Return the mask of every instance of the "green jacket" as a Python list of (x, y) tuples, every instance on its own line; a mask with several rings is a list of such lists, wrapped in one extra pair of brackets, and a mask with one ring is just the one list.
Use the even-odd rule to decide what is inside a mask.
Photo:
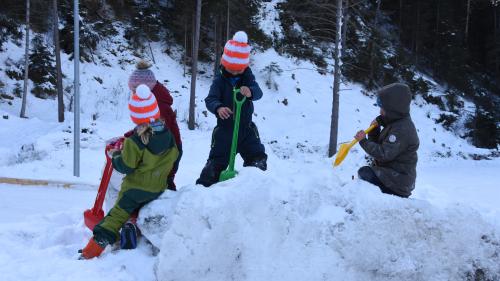
[(137, 189), (154, 193), (163, 192), (167, 187), (167, 178), (179, 154), (172, 133), (167, 128), (163, 128), (159, 131), (155, 131), (146, 146), (142, 141), (135, 129), (133, 135), (125, 139), (122, 151), (114, 154), (112, 160), (113, 168), (125, 175), (121, 188), (122, 193), (130, 189)]

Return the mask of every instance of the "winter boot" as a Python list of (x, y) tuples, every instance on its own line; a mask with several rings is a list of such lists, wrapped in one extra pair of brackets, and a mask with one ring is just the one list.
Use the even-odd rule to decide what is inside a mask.
[(249, 161), (244, 161), (243, 167), (255, 167), (261, 169), (262, 171), (266, 171), (267, 169), (267, 156), (268, 155), (264, 154), (254, 158)]
[(216, 163), (212, 160), (208, 160), (206, 164), (201, 173), (200, 177), (196, 182), (196, 184), (200, 184), (204, 186), (204, 187), (208, 187), (218, 182), (219, 180), (220, 173), (226, 168)]
[(123, 249), (135, 249), (137, 246), (137, 240), (139, 232), (137, 226), (133, 223), (131, 221), (127, 221), (123, 226), (120, 232), (120, 248)]
[(96, 241), (94, 237), (92, 237), (89, 241), (85, 248), (81, 250), (81, 259), (91, 259), (95, 257), (99, 257), (102, 253), (107, 245), (108, 244), (104, 241)]

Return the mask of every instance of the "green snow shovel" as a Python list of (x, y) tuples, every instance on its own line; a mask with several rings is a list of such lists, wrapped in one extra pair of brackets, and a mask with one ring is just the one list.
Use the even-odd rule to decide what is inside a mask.
[(233, 97), (236, 107), (232, 142), (230, 155), (229, 164), (226, 170), (222, 171), (219, 178), (219, 182), (225, 181), (231, 179), (235, 177), (237, 173), (234, 168), (235, 164), (235, 160), (237, 149), (239, 129), (240, 122), (241, 108), (246, 99), (245, 95), (241, 100), (238, 100), (237, 95), (240, 91), (240, 89), (233, 88)]

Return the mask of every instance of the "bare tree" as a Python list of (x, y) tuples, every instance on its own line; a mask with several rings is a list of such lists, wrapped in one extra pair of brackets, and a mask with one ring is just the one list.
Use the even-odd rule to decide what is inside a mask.
[(183, 77), (187, 76), (186, 75), (187, 55), (187, 49), (188, 51), (187, 44), (187, 21), (188, 20), (184, 19), (184, 48), (183, 65)]
[[(369, 46), (370, 52), (370, 83), (373, 83), (375, 80), (375, 67), (374, 63), (375, 57), (375, 51), (374, 40), (370, 40)], [(377, 6), (374, 19), (373, 28), (378, 31), (378, 22), (380, 14), (380, 8), (382, 0), (377, 0)]]
[(54, 42), (54, 46), (56, 62), (56, 73), (57, 77), (56, 84), (58, 103), (58, 122), (64, 122), (64, 109), (63, 89), (62, 80), (61, 61), (60, 54), (59, 31), (59, 22), (58, 15), (57, 0), (53, 0), (53, 22)]
[(467, 9), (466, 20), (465, 31), (465, 35), (464, 42), (467, 43), (469, 30), (470, 13), (471, 9), (470, 8), (471, 4), (471, 0), (467, 0)]
[(400, 0), (399, 3), (399, 37), (400, 41), (402, 40), (402, 36), (403, 22), (403, 0)]
[(345, 46), (347, 38), (347, 32), (350, 15), (349, 12), (349, 0), (345, 0), (344, 15), (343, 15), (344, 17), (342, 27), (342, 36), (341, 43), (342, 41), (342, 46)]
[(25, 35), (26, 39), (25, 54), (25, 59), (24, 80), (24, 88), (22, 100), (22, 105), (20, 115), (21, 118), (26, 118), (26, 105), (28, 86), (28, 79), (29, 57), (29, 46), (30, 46), (29, 42), (30, 12), (30, 0), (26, 0), (26, 24)]
[(436, 38), (439, 33), (439, 29), (440, 19), (441, 21), (440, 16), (440, 4), (441, 0), (437, 0), (436, 3), (436, 8), (437, 6), (436, 11), (437, 9), (436, 17), (436, 21), (435, 30)]
[(331, 121), (330, 131), (329, 152), (329, 157), (332, 157), (337, 151), (338, 124), (339, 108), (339, 100), (340, 74), (340, 62), (341, 54), (340, 50), (341, 46), (342, 20), (342, 0), (337, 0), (337, 10), (336, 14), (337, 19), (336, 30), (335, 49), (334, 53), (335, 65), (334, 75), (333, 96), (332, 108)]
[(417, 15), (416, 19), (415, 38), (415, 65), (418, 69), (419, 60), (419, 56), (420, 38), (420, 34), (421, 16), (421, 4), (419, 0), (417, 3), (417, 12), (416, 10)]
[(230, 0), (227, 0), (227, 7), (226, 24), (226, 40), (229, 40), (230, 38)]
[(214, 77), (217, 76), (219, 69), (220, 62), (222, 50), (221, 52), (221, 39), (223, 32), (221, 32), (221, 28), (220, 26), (221, 20), (219, 15), (215, 15), (214, 34), (215, 49), (214, 68)]
[(200, 29), (202, 1), (200, 0), (196, 0), (196, 10), (195, 25), (193, 26), (194, 30), (193, 54), (192, 57), (192, 73), (191, 80), (190, 103), (189, 108), (188, 127), (191, 131), (195, 129), (195, 109), (196, 87), (196, 81), (198, 69), (198, 55), (199, 45)]
[(499, 74), (499, 69), (500, 65), (499, 56), (498, 35), (498, 16), (497, 14), (498, 8), (497, 6), (500, 1), (496, 0), (497, 1), (493, 0), (492, 5), (493, 3), (494, 23), (494, 30), (493, 28), (494, 35), (493, 48), (494, 52), (495, 68), (495, 74), (498, 78)]

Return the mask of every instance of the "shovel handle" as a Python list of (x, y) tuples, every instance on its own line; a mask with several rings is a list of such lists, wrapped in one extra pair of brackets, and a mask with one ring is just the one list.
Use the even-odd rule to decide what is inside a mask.
[(237, 104), (243, 104), (246, 100), (246, 96), (241, 95), (244, 97), (240, 100), (238, 100), (237, 94), (240, 93), (240, 89), (238, 88), (234, 88), (233, 90), (233, 94), (234, 102)]
[(107, 155), (106, 159), (106, 163), (100, 185), (99, 186), (98, 191), (93, 208), (92, 209), (92, 214), (97, 215), (102, 208), (104, 201), (107, 189), (111, 176), (113, 169), (111, 162), (111, 160)]
[(107, 190), (110, 180), (113, 171), (112, 160), (108, 152), (111, 150), (121, 150), (123, 145), (124, 140), (123, 136), (119, 138), (115, 138), (108, 141), (105, 149), (106, 163), (98, 190), (98, 192), (92, 210), (92, 214), (97, 215), (102, 209), (102, 208)]
[[(376, 125), (372, 125), (369, 127), (365, 130), (364, 129), (365, 134), (369, 134), (371, 131), (377, 127), (379, 126)], [(355, 144), (359, 142), (357, 139), (355, 139), (349, 144), (349, 148), (350, 148), (355, 145)]]
[[(240, 88), (233, 88), (233, 98), (235, 105), (235, 111), (234, 124), (232, 140), (231, 145), (230, 156), (228, 165), (225, 171), (223, 171), (223, 175), (226, 172), (232, 172), (234, 171), (236, 152), (237, 152), (237, 148), (239, 132), (240, 123), (241, 111), (243, 104), (246, 100), (246, 96), (239, 100), (237, 96), (240, 92)], [(221, 178), (218, 179), (221, 180)]]
[(365, 133), (368, 134), (374, 129), (378, 127), (378, 125), (374, 125), (374, 124), (372, 125), (365, 130)]

